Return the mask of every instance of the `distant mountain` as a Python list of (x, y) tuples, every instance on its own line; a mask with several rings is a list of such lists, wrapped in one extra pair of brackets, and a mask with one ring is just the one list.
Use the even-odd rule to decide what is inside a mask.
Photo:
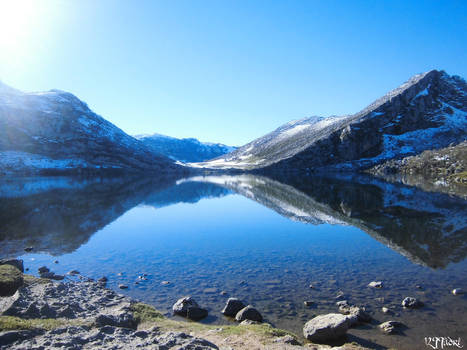
[(51, 90), (46, 92), (24, 93), (0, 83), (0, 174), (21, 173), (88, 172), (117, 171), (158, 172), (156, 173), (178, 171), (182, 169), (172, 160), (157, 154), (140, 141), (127, 134), (89, 109), (87, 105), (72, 94), (58, 90)]
[(136, 135), (135, 137), (154, 151), (175, 160), (186, 162), (200, 162), (212, 159), (226, 154), (235, 150), (237, 148), (218, 143), (205, 143), (193, 138), (188, 138), (180, 139), (158, 134), (154, 134), (152, 135)]
[(432, 70), (415, 76), (399, 87), (379, 99), (357, 114), (339, 117), (313, 117), (291, 122), (233, 152), (211, 161), (193, 165), (199, 167), (225, 169), (231, 168), (269, 172), (316, 170), (338, 171), (366, 169), (390, 159), (417, 154), (425, 150), (445, 147), (452, 143), (458, 143), (467, 139), (467, 82), (458, 76), (451, 76), (443, 71)]

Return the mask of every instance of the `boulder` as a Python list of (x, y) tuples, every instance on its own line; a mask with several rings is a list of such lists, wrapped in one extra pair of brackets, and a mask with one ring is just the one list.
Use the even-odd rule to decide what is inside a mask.
[(23, 284), (23, 276), (20, 270), (14, 266), (8, 264), (0, 265), (0, 296), (3, 297), (8, 296), (12, 296)]
[(0, 259), (0, 265), (10, 265), (16, 267), (20, 272), (24, 273), (24, 269), (23, 260), (19, 259)]
[(202, 319), (208, 316), (208, 310), (200, 307), (188, 307), (187, 309), (187, 313), (186, 317), (191, 320), (197, 321)]
[(190, 296), (186, 296), (186, 297), (181, 298), (173, 305), (172, 309), (174, 314), (186, 317), (187, 316), (188, 308), (191, 307), (196, 308), (194, 307), (199, 308), (199, 306), (195, 300)]
[(408, 308), (418, 308), (423, 306), (424, 304), (420, 301), (415, 298), (411, 297), (407, 297), (403, 299), (402, 303), (401, 303), (403, 307)]
[(227, 316), (235, 317), (237, 313), (245, 307), (244, 303), (239, 300), (240, 299), (234, 298), (229, 298), (227, 301), (225, 306), (221, 313)]
[(262, 322), (263, 318), (261, 314), (254, 307), (250, 305), (248, 305), (248, 306), (242, 309), (237, 313), (235, 317), (236, 321), (240, 322), (245, 320), (249, 320), (258, 322)]
[(329, 313), (331, 314), (320, 315), (312, 319), (305, 324), (303, 330), (304, 337), (308, 340), (312, 342), (322, 343), (335, 340), (345, 335), (352, 322), (349, 318), (350, 317), (339, 314), (333, 313)]

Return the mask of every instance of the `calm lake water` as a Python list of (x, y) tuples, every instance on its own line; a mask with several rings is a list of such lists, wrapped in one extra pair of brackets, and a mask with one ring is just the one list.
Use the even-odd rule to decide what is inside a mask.
[[(120, 283), (128, 284), (129, 288), (120, 292), (152, 304), (169, 316), (173, 302), (185, 295), (192, 295), (211, 315), (202, 322), (220, 324), (233, 323), (219, 313), (228, 297), (237, 297), (257, 308), (270, 323), (277, 327), (293, 331), (301, 335), (303, 324), (314, 315), (337, 311), (336, 296), (341, 290), (349, 302), (366, 307), (375, 320), (372, 324), (350, 329), (348, 339), (374, 348), (427, 349), (424, 338), (438, 336), (467, 339), (467, 296), (452, 296), (452, 288), (467, 288), (467, 202), (458, 197), (426, 192), (415, 188), (364, 177), (316, 178), (306, 176), (276, 180), (248, 175), (195, 177), (187, 179), (47, 178), (4, 179), (0, 180), (0, 255), (19, 256), (33, 274), (44, 264), (60, 275), (74, 269), (91, 278), (109, 277), (109, 288), (117, 289)], [(391, 319), (399, 320), (407, 326), (400, 335), (385, 336), (377, 328), (377, 324)], [(405, 296), (415, 296), (425, 303), (425, 308), (405, 311), (400, 305)], [(382, 281), (385, 288), (376, 290), (366, 287), (370, 281)], [(382, 305), (392, 309), (393, 315), (382, 314)], [(148, 279), (135, 284), (142, 273), (149, 274)], [(23, 248), (33, 245), (34, 253), (25, 254)], [(314, 307), (305, 307), (304, 301), (315, 301)]]

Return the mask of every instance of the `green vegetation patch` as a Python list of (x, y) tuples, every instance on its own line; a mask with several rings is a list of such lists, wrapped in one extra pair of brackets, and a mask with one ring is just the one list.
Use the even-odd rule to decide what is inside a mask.
[(133, 311), (133, 315), (138, 324), (142, 323), (160, 321), (160, 320), (165, 318), (163, 314), (155, 309), (153, 306), (142, 303), (138, 303), (131, 305), (131, 310)]
[(20, 270), (15, 267), (11, 265), (0, 265), (0, 295), (1, 297), (13, 295), (16, 291), (23, 283), (23, 276)]
[(70, 325), (88, 325), (88, 323), (81, 319), (75, 319), (71, 320), (67, 319), (23, 319), (18, 317), (10, 316), (0, 316), (0, 331), (14, 330), (37, 329), (44, 329), (49, 330)]

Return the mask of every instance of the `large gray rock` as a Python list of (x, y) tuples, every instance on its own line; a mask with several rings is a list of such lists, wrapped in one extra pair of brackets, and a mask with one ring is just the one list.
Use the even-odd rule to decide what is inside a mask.
[(190, 295), (185, 297), (181, 298), (174, 304), (172, 308), (174, 314), (186, 317), (192, 320), (197, 321), (204, 318), (208, 316), (208, 310), (200, 307), (194, 299)]
[(208, 316), (208, 310), (200, 307), (188, 307), (187, 309), (187, 313), (186, 317), (189, 319), (196, 321), (200, 320)]
[(253, 306), (249, 305), (248, 306), (244, 308), (237, 313), (235, 317), (236, 321), (240, 322), (245, 320), (249, 320), (258, 322), (262, 322), (263, 318), (259, 311), (254, 308)]
[(0, 259), (0, 265), (10, 265), (16, 267), (20, 272), (24, 273), (24, 267), (23, 260), (19, 259)]
[(9, 264), (4, 265), (0, 265), (0, 297), (12, 296), (18, 289), (18, 288), (22, 286), (23, 282), (23, 277), (21, 271), (16, 268), (16, 267)]
[(227, 301), (225, 306), (221, 313), (225, 315), (225, 316), (229, 316), (234, 317), (241, 309), (245, 308), (245, 306), (243, 302), (236, 298), (229, 298)]
[(320, 343), (331, 341), (339, 338), (345, 335), (352, 322), (348, 316), (343, 315), (334, 313), (329, 313), (331, 314), (320, 315), (312, 319), (305, 324), (303, 330), (304, 337), (310, 341)]

